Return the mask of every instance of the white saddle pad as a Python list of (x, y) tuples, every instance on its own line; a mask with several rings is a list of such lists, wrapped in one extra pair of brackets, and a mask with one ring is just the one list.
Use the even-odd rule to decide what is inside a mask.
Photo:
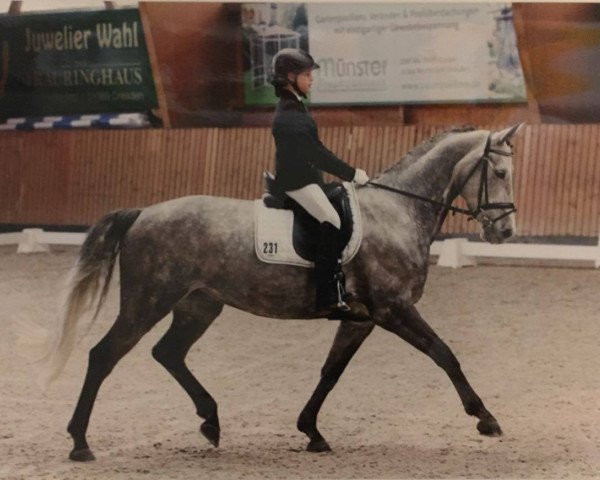
[[(264, 262), (309, 267), (313, 267), (314, 263), (299, 256), (296, 252), (293, 245), (293, 229), (294, 217), (292, 211), (265, 207), (263, 199), (255, 200), (255, 250), (259, 259)], [(350, 206), (354, 222), (352, 235), (347, 245), (343, 251), (341, 259), (343, 264), (349, 262), (357, 253), (362, 240), (362, 225), (359, 206), (354, 187), (350, 182), (344, 182), (343, 184), (349, 194)]]

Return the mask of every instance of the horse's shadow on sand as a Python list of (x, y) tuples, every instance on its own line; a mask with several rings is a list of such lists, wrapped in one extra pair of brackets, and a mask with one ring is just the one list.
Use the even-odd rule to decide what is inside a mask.
[[(263, 443), (256, 437), (246, 445), (239, 444), (215, 449), (201, 446), (158, 448), (151, 446), (136, 451), (135, 458), (145, 460), (147, 470), (166, 478), (181, 470), (192, 468), (209, 476), (213, 473), (231, 478), (242, 475), (246, 478), (453, 478), (461, 477), (490, 478), (542, 477), (554, 471), (553, 463), (564, 464), (564, 459), (558, 459), (541, 449), (525, 451), (499, 443), (496, 447), (477, 442), (470, 445), (465, 442), (443, 447), (430, 447), (398, 443), (375, 444), (356, 446), (339, 446), (331, 452), (317, 454), (306, 452), (298, 436), (298, 442), (285, 440), (274, 442), (272, 438), (265, 434)], [(118, 460), (113, 457), (117, 462), (124, 461), (123, 466), (131, 465), (123, 458)], [(108, 458), (99, 458), (99, 463), (104, 463)]]

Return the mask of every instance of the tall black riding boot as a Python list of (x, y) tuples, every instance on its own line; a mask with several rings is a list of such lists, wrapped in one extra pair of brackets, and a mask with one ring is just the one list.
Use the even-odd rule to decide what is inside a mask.
[(316, 296), (316, 312), (318, 316), (333, 319), (359, 321), (369, 320), (369, 315), (367, 308), (361, 303), (355, 300), (345, 292), (344, 279), (339, 260), (339, 229), (327, 222), (323, 222), (320, 226), (319, 239), (315, 260)]

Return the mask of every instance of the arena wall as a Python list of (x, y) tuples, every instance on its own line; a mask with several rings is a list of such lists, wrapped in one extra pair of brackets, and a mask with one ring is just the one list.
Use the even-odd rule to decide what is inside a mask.
[[(317, 107), (311, 109), (320, 126), (395, 126), (400, 124), (415, 125), (445, 125), (461, 123), (486, 124), (513, 123), (523, 121), (529, 124), (568, 123), (594, 123), (600, 121), (597, 97), (600, 85), (595, 67), (598, 61), (597, 47), (600, 43), (600, 33), (593, 27), (600, 20), (600, 6), (596, 4), (568, 3), (513, 3), (513, 17), (520, 57), (527, 86), (527, 104), (497, 104), (475, 103)], [(228, 126), (267, 127), (271, 120), (272, 108), (244, 106), (243, 97), (242, 46), (239, 3), (181, 3), (175, 4), (148, 2), (141, 11), (147, 21), (152, 42), (156, 46), (155, 73), (163, 79), (168, 113), (173, 127), (221, 127)]]
[[(249, 199), (259, 198), (262, 193), (261, 172), (273, 166), (274, 147), (269, 129), (264, 128), (183, 129), (27, 132), (4, 132), (0, 144), (0, 170), (2, 178), (0, 193), (0, 224), (25, 225), (90, 225), (106, 212), (123, 207), (144, 206), (183, 195), (202, 194)], [(600, 162), (596, 162), (600, 152), (600, 124), (583, 125), (528, 125), (515, 143), (515, 196), (520, 235), (530, 237), (596, 237), (600, 229)], [(322, 129), (323, 142), (342, 158), (374, 175), (399, 159), (411, 148), (441, 129), (433, 126), (411, 126), (373, 127), (326, 127)], [(454, 234), (475, 233), (478, 227), (461, 216), (447, 219), (443, 233)]]

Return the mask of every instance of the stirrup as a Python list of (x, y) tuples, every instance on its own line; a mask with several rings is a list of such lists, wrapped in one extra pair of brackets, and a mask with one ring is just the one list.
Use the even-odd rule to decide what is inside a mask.
[[(317, 315), (324, 317), (330, 320), (355, 321), (356, 322), (371, 321), (369, 313), (365, 306), (360, 302), (355, 301), (351, 295), (345, 292), (345, 290), (340, 283), (337, 287), (338, 295), (337, 303), (321, 309), (317, 310)], [(348, 299), (349, 304), (344, 300)]]
[(356, 303), (353, 307), (347, 304), (348, 310), (333, 309), (329, 312), (324, 315), (326, 319), (333, 320), (349, 321), (360, 322), (368, 322), (372, 321), (368, 311), (364, 305), (360, 303)]
[(337, 282), (336, 282), (338, 302), (336, 306), (337, 309), (343, 312), (347, 312), (351, 310), (351, 307), (344, 301), (344, 297), (346, 293), (343, 285), (341, 281), (340, 276), (344, 276), (342, 272), (335, 276), (337, 277)]
[(351, 308), (347, 303), (343, 301), (339, 301), (335, 306), (335, 308), (343, 312), (347, 312), (351, 310)]

